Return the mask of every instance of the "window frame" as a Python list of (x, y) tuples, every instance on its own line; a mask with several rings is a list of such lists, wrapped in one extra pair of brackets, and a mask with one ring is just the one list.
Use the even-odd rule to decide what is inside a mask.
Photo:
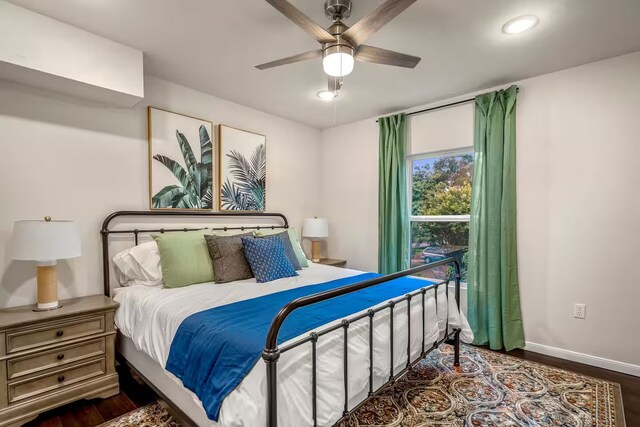
[[(466, 215), (413, 215), (413, 163), (416, 160), (429, 159), (441, 157), (454, 156), (469, 154), (474, 155), (474, 146), (467, 146), (454, 149), (440, 150), (431, 152), (408, 155), (406, 157), (407, 188), (408, 218), (410, 230), (412, 222), (470, 222), (470, 214)], [(409, 263), (411, 263), (412, 245), (412, 241), (410, 237), (408, 250), (409, 256)]]

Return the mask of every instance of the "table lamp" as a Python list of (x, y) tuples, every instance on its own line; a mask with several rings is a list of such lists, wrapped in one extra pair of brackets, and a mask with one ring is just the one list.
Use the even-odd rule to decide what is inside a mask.
[(319, 238), (323, 238), (328, 237), (328, 223), (327, 219), (314, 217), (314, 218), (305, 219), (303, 226), (303, 237), (312, 238), (312, 249), (311, 260), (314, 262), (320, 262), (320, 242)]
[(37, 261), (37, 311), (53, 310), (61, 307), (58, 300), (57, 260), (77, 257), (81, 255), (81, 242), (79, 230), (76, 223), (72, 221), (56, 220), (52, 221), (50, 217), (46, 217), (42, 220), (25, 220), (15, 221), (12, 245), (13, 249), (13, 260), (30, 260)]

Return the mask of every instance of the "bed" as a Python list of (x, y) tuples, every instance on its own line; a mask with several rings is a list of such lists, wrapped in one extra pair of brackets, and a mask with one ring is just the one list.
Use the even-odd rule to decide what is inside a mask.
[[(105, 293), (120, 303), (115, 320), (119, 331), (118, 350), (122, 359), (158, 392), (184, 426), (261, 427), (333, 426), (347, 420), (351, 412), (386, 384), (402, 375), (429, 352), (449, 338), (456, 347), (451, 365), (458, 366), (460, 338), (467, 341), (473, 338), (465, 319), (459, 312), (459, 266), (451, 258), (388, 276), (367, 275), (360, 271), (313, 264), (296, 276), (261, 284), (252, 279), (222, 284), (205, 283), (172, 289), (153, 288), (142, 286), (117, 287), (110, 275), (110, 236), (132, 235), (135, 245), (144, 234), (152, 232), (176, 232), (197, 229), (192, 227), (165, 227), (156, 225), (162, 217), (196, 218), (208, 227), (227, 231), (233, 229), (288, 228), (288, 220), (281, 214), (258, 213), (182, 212), (128, 212), (111, 213), (102, 226)], [(230, 307), (236, 304), (297, 290), (312, 289), (320, 283), (348, 283), (348, 285), (331, 287), (320, 293), (313, 292), (285, 304), (270, 323), (261, 357), (265, 362), (255, 362), (239, 384), (222, 401), (216, 421), (212, 420), (199, 397), (166, 369), (176, 332), (187, 318), (210, 309)], [(277, 338), (287, 319), (302, 308), (329, 302), (333, 304), (352, 293), (398, 286), (404, 276), (449, 263), (457, 270), (455, 288), (450, 291), (448, 282), (423, 281), (407, 283), (413, 290), (353, 312), (283, 341)], [(154, 222), (145, 221), (144, 226), (124, 229), (112, 227), (112, 221), (126, 217), (152, 218)], [(231, 218), (233, 225), (215, 224)]]

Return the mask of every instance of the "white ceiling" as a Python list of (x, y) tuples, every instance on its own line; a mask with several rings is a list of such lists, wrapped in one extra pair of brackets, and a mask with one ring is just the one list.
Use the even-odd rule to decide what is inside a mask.
[[(313, 39), (262, 0), (11, 0), (16, 4), (144, 51), (146, 73), (254, 108), (321, 128), (384, 114), (485, 88), (606, 58), (640, 50), (640, 0), (420, 0), (368, 40), (367, 44), (423, 57), (421, 63), (413, 70), (357, 62), (336, 103), (321, 102), (314, 94), (327, 86), (320, 59), (259, 72), (254, 65), (320, 47)], [(510, 18), (533, 13), (541, 18), (540, 25), (530, 32), (519, 36), (504, 36), (500, 28)], [(330, 23), (323, 14), (323, 0), (290, 0), (300, 9), (326, 28)], [(353, 0), (353, 14), (346, 24), (351, 24), (377, 6), (382, 0)]]

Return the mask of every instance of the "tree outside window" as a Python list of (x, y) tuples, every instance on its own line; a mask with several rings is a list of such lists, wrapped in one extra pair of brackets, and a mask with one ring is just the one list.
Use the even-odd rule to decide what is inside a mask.
[[(463, 282), (466, 277), (468, 239), (473, 169), (473, 155), (470, 148), (455, 152), (427, 154), (409, 158), (411, 212), (410, 216), (411, 228), (411, 265), (416, 266), (442, 259), (449, 256), (456, 257), (462, 264)], [(438, 279), (452, 278), (453, 268), (443, 267), (436, 270), (425, 272), (423, 276)]]

